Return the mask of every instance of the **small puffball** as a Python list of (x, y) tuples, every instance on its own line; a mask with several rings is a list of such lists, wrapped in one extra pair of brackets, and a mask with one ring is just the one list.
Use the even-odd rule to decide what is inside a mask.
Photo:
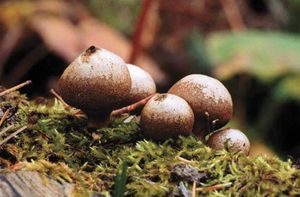
[(232, 116), (233, 108), (232, 99), (230, 94), (224, 85), (218, 80), (208, 76), (199, 74), (194, 74), (186, 76), (177, 82), (169, 89), (168, 93), (174, 94), (181, 97), (187, 101), (190, 105), (195, 113), (196, 119), (194, 131), (199, 137), (203, 131), (210, 131), (212, 128), (215, 129), (221, 128), (223, 126), (230, 120)]
[(216, 150), (224, 149), (226, 146), (230, 152), (242, 152), (247, 155), (249, 154), (250, 148), (250, 143), (247, 137), (244, 133), (239, 130), (235, 129), (228, 128), (226, 129), (219, 130), (210, 135), (208, 140), (207, 143), (208, 146)]
[(139, 101), (155, 93), (156, 91), (156, 86), (154, 81), (150, 74), (146, 72), (146, 71), (139, 67), (131, 64), (127, 64), (131, 79), (131, 86), (130, 95), (128, 96), (126, 100), (126, 104), (131, 104)]
[(100, 123), (103, 119), (107, 119), (112, 110), (119, 107), (129, 95), (131, 87), (131, 80), (129, 72), (125, 62), (117, 55), (107, 50), (98, 48), (92, 46), (78, 56), (65, 70), (59, 80), (58, 84), (60, 93), (63, 99), (70, 105), (80, 109), (88, 115), (89, 123), (94, 122), (91, 125)]
[(170, 138), (175, 138), (181, 135), (186, 136), (191, 134), (192, 132), (194, 121), (194, 115), (192, 110), (188, 103), (183, 99), (175, 95), (169, 94), (156, 94), (150, 99), (142, 110), (140, 123), (143, 134), (147, 137), (151, 138), (155, 140), (164, 140)]

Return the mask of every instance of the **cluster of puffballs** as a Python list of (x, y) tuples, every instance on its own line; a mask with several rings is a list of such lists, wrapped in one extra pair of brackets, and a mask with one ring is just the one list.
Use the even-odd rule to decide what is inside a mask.
[(200, 74), (191, 74), (181, 79), (170, 88), (167, 93), (156, 93), (156, 85), (150, 74), (139, 67), (130, 64), (126, 64), (122, 58), (107, 50), (91, 46), (78, 57), (66, 68), (58, 82), (59, 92), (63, 99), (70, 105), (80, 109), (87, 115), (90, 126), (97, 127), (102, 127), (106, 125), (112, 111), (126, 105), (134, 103), (151, 95), (153, 95), (143, 108), (140, 115), (140, 125), (141, 131), (145, 137), (159, 141), (182, 136), (196, 135), (199, 139), (204, 140), (205, 136), (210, 134), (206, 142), (207, 145), (214, 149), (221, 149), (226, 148), (231, 151), (240, 152), (248, 155), (251, 144), (245, 134), (239, 130), (230, 128), (220, 129), (230, 121), (233, 111), (233, 105), (231, 95), (223, 84), (218, 80), (208, 76)]

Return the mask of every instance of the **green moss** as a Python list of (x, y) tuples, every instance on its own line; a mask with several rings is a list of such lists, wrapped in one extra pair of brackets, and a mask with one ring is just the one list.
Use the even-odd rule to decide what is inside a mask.
[(25, 170), (36, 170), (45, 175), (50, 175), (59, 181), (67, 181), (75, 184), (74, 196), (85, 196), (94, 193), (101, 193), (109, 197), (115, 187), (116, 175), (121, 172), (123, 162), (128, 164), (125, 196), (165, 196), (169, 194), (179, 194), (192, 191), (193, 182), (195, 181), (198, 195), (219, 196), (242, 195), (248, 196), (279, 195), (283, 196), (300, 195), (300, 170), (295, 168), (290, 161), (285, 162), (278, 159), (261, 156), (255, 158), (251, 158), (235, 153), (229, 153), (225, 150), (215, 151), (207, 147), (193, 136), (180, 138), (159, 143), (144, 139), (139, 130), (138, 119), (133, 116), (124, 116), (120, 118), (113, 119), (107, 128), (95, 130), (89, 130), (85, 127), (87, 122), (86, 118), (76, 116), (76, 109), (65, 109), (63, 105), (56, 100), (45, 101), (39, 104), (35, 101), (27, 102), (25, 98), (14, 100), (4, 98), (0, 108), (5, 103), (17, 108), (14, 114), (5, 123), (3, 129), (13, 124), (13, 127), (0, 137), (0, 141), (21, 126), (27, 125), (28, 129), (11, 140), (0, 148), (0, 164), (3, 169), (8, 169), (14, 164), (22, 163)]

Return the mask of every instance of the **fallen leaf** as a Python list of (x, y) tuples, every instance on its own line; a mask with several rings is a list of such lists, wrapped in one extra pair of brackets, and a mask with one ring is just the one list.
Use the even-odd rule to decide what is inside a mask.
[[(91, 18), (92, 19), (87, 19), (80, 21), (79, 25), (81, 33), (82, 38), (84, 39), (85, 47), (87, 47), (91, 45), (95, 45), (100, 47), (105, 48), (115, 53), (121, 57), (126, 61), (127, 61), (130, 55), (131, 51), (131, 44), (129, 40), (125, 38), (122, 34), (110, 27)], [(136, 61), (136, 65), (139, 66), (145, 70), (150, 73), (156, 83), (161, 86), (168, 82), (168, 78), (166, 75), (153, 60), (144, 54), (141, 54)]]
[[(66, 12), (66, 3), (61, 3), (55, 1), (48, 7), (41, 3), (38, 5), (40, 11), (30, 18), (29, 23), (31, 29), (39, 35), (49, 49), (62, 58), (69, 62), (73, 61), (82, 51), (92, 45), (107, 49), (115, 53), (121, 57), (127, 62), (131, 52), (131, 42), (121, 33), (105, 24), (100, 22), (88, 14), (85, 9), (77, 4), (73, 5), (69, 3), (69, 10), (78, 10), (79, 14), (75, 17), (72, 13)], [(157, 85), (161, 87), (168, 83), (169, 80), (167, 76), (152, 59), (142, 53), (137, 59), (136, 64), (145, 70), (150, 73)], [(77, 20), (75, 22), (71, 20)]]
[(31, 18), (30, 22), (30, 26), (42, 39), (50, 50), (65, 59), (69, 62), (74, 60), (83, 50), (85, 47), (84, 43), (80, 36), (78, 32), (78, 28), (71, 23), (71, 22), (66, 19), (53, 16), (45, 15), (36, 15)]

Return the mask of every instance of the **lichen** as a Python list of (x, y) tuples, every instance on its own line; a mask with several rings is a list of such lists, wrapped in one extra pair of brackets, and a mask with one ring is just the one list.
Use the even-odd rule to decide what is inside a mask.
[(57, 100), (29, 101), (23, 95), (18, 98), (2, 98), (1, 111), (6, 104), (17, 109), (4, 123), (0, 132), (12, 125), (0, 138), (0, 142), (8, 135), (25, 124), (28, 128), (0, 147), (0, 163), (2, 170), (36, 170), (43, 176), (50, 176), (60, 182), (65, 181), (75, 184), (74, 196), (85, 196), (97, 193), (107, 196), (113, 195), (113, 191), (116, 186), (117, 175), (121, 173), (124, 161), (128, 167), (126, 171), (126, 183), (125, 196), (174, 196), (192, 193), (192, 186), (196, 183), (196, 193), (200, 196), (229, 196), (234, 195), (241, 196), (283, 196), (300, 195), (300, 171), (290, 160), (285, 161), (275, 158), (260, 156), (253, 158), (237, 153), (230, 153), (225, 150), (215, 151), (206, 146), (193, 136), (167, 140), (159, 143), (144, 138), (140, 132), (138, 118), (134, 116), (125, 115), (121, 117), (112, 119), (110, 125), (106, 128), (91, 130), (86, 129), (87, 122), (86, 117), (78, 116), (75, 108), (67, 108)]

